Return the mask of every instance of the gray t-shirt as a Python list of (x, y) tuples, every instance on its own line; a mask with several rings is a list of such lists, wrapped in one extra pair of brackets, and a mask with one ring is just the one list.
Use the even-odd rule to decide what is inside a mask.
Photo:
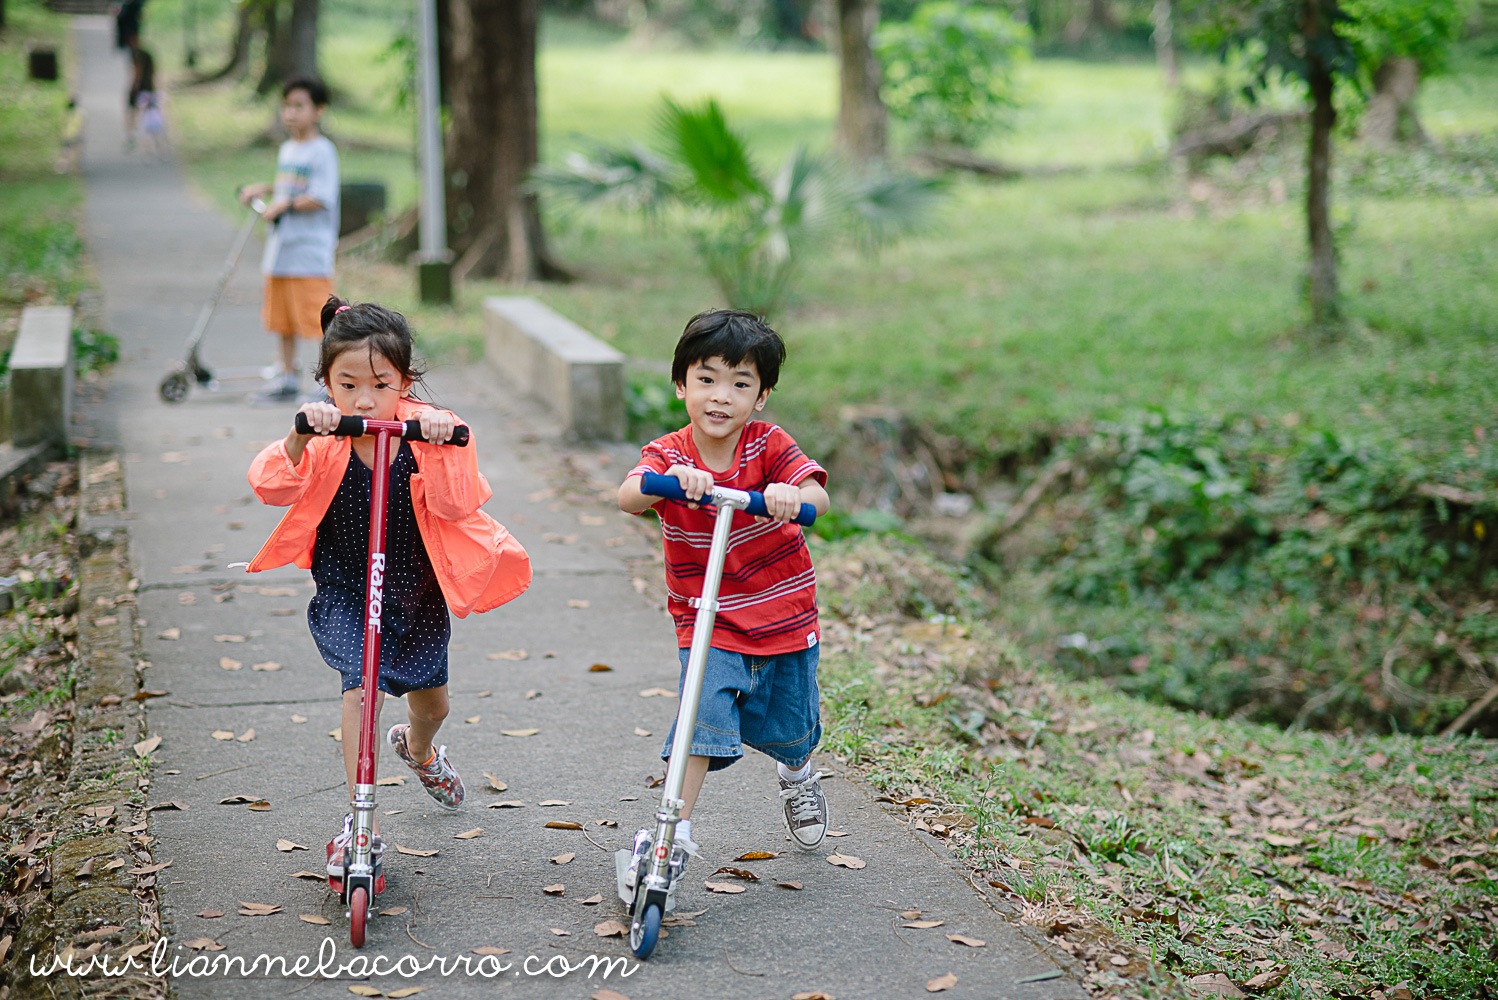
[(262, 260), (262, 270), (265, 275), (277, 277), (331, 277), (334, 269), (334, 255), (339, 231), (339, 170), (338, 157), (333, 143), (322, 134), (303, 142), (288, 140), (279, 149), (273, 199), (288, 201), (303, 194), (314, 199), (325, 207), (313, 212), (287, 211), (270, 227)]

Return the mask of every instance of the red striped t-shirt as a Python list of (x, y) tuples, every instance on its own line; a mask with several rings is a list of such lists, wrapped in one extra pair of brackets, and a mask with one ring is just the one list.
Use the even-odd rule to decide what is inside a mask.
[[(801, 526), (757, 519), (742, 512), (735, 512), (719, 594), (712, 647), (741, 653), (771, 655), (812, 647), (819, 641), (814, 571)], [(718, 486), (760, 492), (771, 483), (797, 484), (809, 477), (826, 486), (826, 471), (802, 452), (790, 435), (776, 425), (756, 420), (745, 425), (731, 469), (715, 473), (701, 460), (689, 426), (658, 439), (643, 447), (640, 461), (629, 475), (650, 471), (663, 474), (674, 464), (711, 471)], [(652, 505), (661, 517), (669, 612), (674, 618), (680, 647), (689, 647), (717, 513), (663, 498)]]

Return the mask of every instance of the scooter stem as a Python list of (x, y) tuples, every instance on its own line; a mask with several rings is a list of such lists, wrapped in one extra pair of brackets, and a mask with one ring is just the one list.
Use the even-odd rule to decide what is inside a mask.
[(355, 826), (349, 875), (367, 875), (373, 872), (373, 828), (375, 765), (374, 741), (376, 734), (383, 586), (386, 573), (386, 552), (387, 500), (392, 430), (380, 428), (375, 430), (375, 453), (372, 479), (368, 571), (358, 755), (353, 804)]

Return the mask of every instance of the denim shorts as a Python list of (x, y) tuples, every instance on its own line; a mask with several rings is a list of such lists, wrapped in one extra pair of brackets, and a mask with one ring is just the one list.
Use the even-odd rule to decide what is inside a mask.
[[(760, 657), (710, 647), (690, 753), (711, 758), (709, 770), (724, 769), (743, 756), (745, 744), (790, 767), (803, 763), (821, 739), (818, 680), (819, 646), (808, 649)], [(668, 760), (676, 731), (674, 722), (660, 755)], [(690, 649), (679, 649), (683, 682)]]

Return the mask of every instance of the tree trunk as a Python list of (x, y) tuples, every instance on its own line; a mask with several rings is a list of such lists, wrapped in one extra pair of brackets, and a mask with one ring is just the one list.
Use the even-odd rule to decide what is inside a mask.
[(1362, 137), (1371, 144), (1382, 147), (1392, 147), (1402, 140), (1428, 142), (1428, 138), (1421, 125), (1415, 107), (1415, 100), (1419, 85), (1420, 69), (1418, 61), (1410, 57), (1395, 57), (1384, 60), (1373, 74), (1375, 92), (1368, 104), (1362, 128)]
[(1312, 102), (1311, 129), (1308, 152), (1307, 220), (1310, 249), (1309, 298), (1313, 326), (1321, 327), (1333, 325), (1338, 320), (1338, 284), (1336, 250), (1330, 223), (1330, 180), (1331, 138), (1336, 116), (1333, 100), (1333, 74), (1323, 58), (1311, 54), (1307, 60), (1307, 76)]
[(264, 48), (264, 65), (262, 74), (256, 85), (257, 94), (264, 95), (278, 90), (281, 84), (288, 76), (290, 31), (282, 16), (280, 0), (266, 0), (262, 7), (262, 25), (265, 33)]
[(450, 0), (452, 77), (447, 86), (452, 125), (446, 141), (447, 195), (449, 246), (457, 257), (454, 277), (497, 276), (513, 281), (561, 278), (566, 274), (548, 261), (536, 195), (523, 191), (523, 184), (538, 158), (536, 73), (535, 68), (539, 0)]
[(1152, 10), (1153, 31), (1152, 36), (1158, 65), (1169, 87), (1173, 90), (1179, 85), (1179, 73), (1173, 36), (1173, 0), (1155, 0)]
[(228, 59), (222, 68), (199, 77), (193, 82), (204, 83), (220, 80), (243, 70), (248, 60), (250, 44), (254, 29), (253, 16), (256, 8), (255, 4), (247, 1), (240, 4), (237, 14), (235, 36)]
[(840, 66), (840, 102), (836, 141), (838, 146), (853, 159), (863, 162), (882, 160), (886, 153), (886, 113), (880, 97), (881, 69), (871, 50), (871, 38), (877, 26), (879, 13), (877, 0), (837, 0), (838, 32), (838, 47)]
[(307, 77), (319, 78), (317, 53), (319, 8), (321, 0), (292, 0), (286, 69), (288, 78)]
[(1069, 21), (1063, 33), (1064, 40), (1070, 45), (1076, 45), (1094, 36), (1115, 33), (1119, 28), (1119, 23), (1110, 5), (1109, 0), (1085, 0), (1082, 10), (1077, 11)]

